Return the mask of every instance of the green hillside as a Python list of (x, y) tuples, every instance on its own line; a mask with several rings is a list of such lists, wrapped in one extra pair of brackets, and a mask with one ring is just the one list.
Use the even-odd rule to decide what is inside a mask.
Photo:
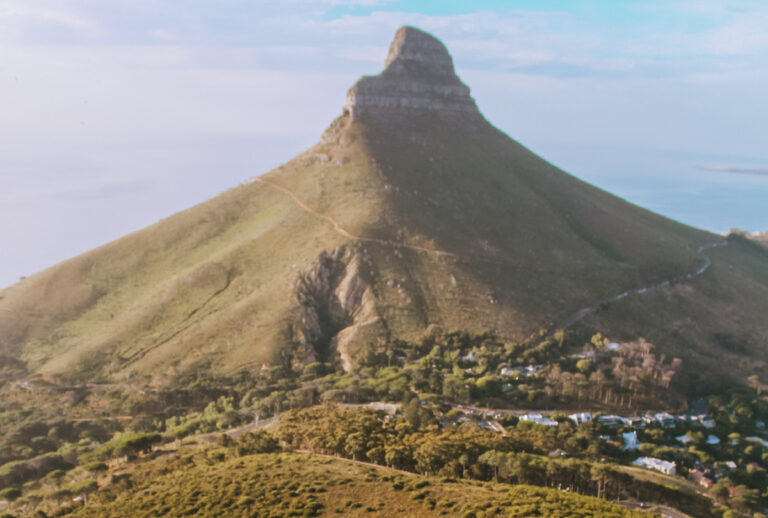
[[(405, 28), (397, 33), (383, 74), (364, 78), (350, 90), (347, 107), (315, 146), (276, 169), (150, 227), (48, 269), (0, 292), (0, 352), (9, 366), (0, 375), (16, 377), (35, 373), (80, 382), (131, 380), (162, 385), (184, 373), (203, 371), (224, 375), (274, 364), (289, 366), (324, 360), (349, 368), (374, 344), (396, 339), (415, 340), (440, 331), (494, 332), (502, 340), (524, 340), (541, 329), (552, 330), (565, 323), (605, 330), (620, 339), (648, 338), (661, 350), (682, 358), (689, 371), (735, 374), (733, 367), (748, 362), (750, 372), (765, 373), (762, 355), (768, 330), (768, 257), (736, 238), (728, 246), (700, 251), (700, 247), (720, 242), (722, 238), (675, 222), (635, 206), (559, 170), (490, 125), (476, 109), (467, 89), (454, 74), (451, 58), (440, 42), (417, 29)], [(602, 300), (671, 280), (680, 282), (599, 306)], [(569, 318), (581, 309), (590, 309), (582, 320)]]
[(406, 516), (421, 517), (444, 516), (537, 516), (581, 518), (596, 517), (647, 518), (655, 514), (629, 510), (604, 500), (542, 488), (428, 478), (381, 467), (317, 456), (286, 454), (257, 454), (217, 462), (216, 457), (223, 452), (210, 451), (205, 454), (184, 454), (176, 459), (159, 461), (134, 468), (123, 469), (121, 474), (112, 475), (113, 483), (91, 497), (86, 506), (76, 507), (58, 516), (109, 518), (163, 516), (235, 517), (330, 516)]

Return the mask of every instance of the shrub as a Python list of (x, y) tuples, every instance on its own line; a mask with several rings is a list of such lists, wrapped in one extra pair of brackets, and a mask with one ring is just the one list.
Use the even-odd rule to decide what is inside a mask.
[(94, 461), (87, 464), (82, 467), (89, 472), (95, 473), (100, 472), (107, 471), (108, 467), (103, 463), (98, 461)]
[(12, 502), (19, 498), (22, 494), (21, 490), (17, 488), (13, 487), (8, 487), (0, 491), (0, 499), (5, 500)]
[(85, 480), (72, 485), (67, 488), (70, 492), (70, 493), (75, 495), (80, 494), (85, 494), (94, 492), (98, 489), (98, 485), (95, 481), (91, 480)]
[(237, 444), (237, 452), (239, 456), (264, 453), (273, 453), (281, 450), (278, 440), (266, 431), (260, 430), (245, 434), (238, 439)]

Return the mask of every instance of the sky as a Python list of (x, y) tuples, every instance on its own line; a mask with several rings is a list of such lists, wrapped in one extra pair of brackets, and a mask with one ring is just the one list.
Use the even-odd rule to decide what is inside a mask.
[(405, 24), (418, 26), (443, 40), (452, 53), (457, 70), (491, 123), (570, 173), (644, 207), (695, 226), (720, 233), (736, 227), (749, 231), (768, 230), (768, 41), (768, 2), (761, 0), (518, 0), (281, 0), (0, 0), (0, 287), (187, 208), (274, 167), (312, 145), (341, 110), (346, 91), (360, 75), (378, 73), (395, 30)]

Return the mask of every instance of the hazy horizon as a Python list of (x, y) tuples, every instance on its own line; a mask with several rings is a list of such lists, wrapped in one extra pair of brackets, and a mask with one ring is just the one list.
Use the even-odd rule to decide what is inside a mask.
[(768, 75), (768, 6), (755, 2), (630, 2), (608, 9), (597, 2), (514, 2), (474, 2), (313, 2), (294, 0), (281, 5), (168, 1), (159, 6), (78, 0), (61, 1), (7, 0), (0, 1), (1, 123), (0, 164), (4, 188), (0, 196), (0, 287), (171, 215), (292, 158), (313, 143), (340, 112), (346, 91), (360, 75), (379, 72), (394, 31), (402, 24), (417, 25), (443, 40), (453, 55), (458, 72), (488, 119), (506, 133), (568, 172), (639, 205), (694, 226), (722, 233), (733, 227), (751, 231), (768, 230), (768, 151), (766, 147), (768, 102), (762, 90)]

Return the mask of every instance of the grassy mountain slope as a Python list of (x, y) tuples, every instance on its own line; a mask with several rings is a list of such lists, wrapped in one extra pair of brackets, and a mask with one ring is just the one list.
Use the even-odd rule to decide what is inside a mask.
[[(497, 333), (502, 338), (525, 338), (543, 327), (553, 327), (577, 311), (612, 296), (697, 271), (705, 260), (698, 247), (718, 242), (720, 237), (682, 225), (630, 204), (559, 170), (485, 122), (453, 73), (449, 55), (438, 41), (408, 28), (388, 60), (385, 82), (369, 76), (350, 91), (355, 104), (333, 123), (317, 145), (277, 169), (152, 226), (46, 270), (0, 292), (0, 355), (23, 362), (25, 371), (91, 380), (136, 375), (159, 383), (182, 372), (202, 368), (224, 373), (274, 362), (289, 363), (338, 358), (347, 368), (369, 343), (395, 338), (416, 339), (436, 329)], [(701, 366), (721, 364), (721, 355), (747, 359), (763, 350), (767, 329), (761, 313), (768, 302), (768, 259), (742, 242), (712, 251), (712, 269), (667, 292), (627, 299), (584, 320), (627, 338), (645, 336), (673, 354), (685, 355)], [(406, 92), (435, 91), (437, 98), (407, 100), (411, 104), (443, 106), (435, 109), (393, 108), (387, 93), (392, 84), (407, 85)], [(439, 61), (439, 75), (412, 74), (421, 65), (410, 57)], [(431, 51), (425, 54), (408, 50), (409, 40)], [(460, 111), (442, 109), (455, 103)]]
[[(80, 368), (87, 370), (149, 369), (162, 365), (203, 361), (210, 355), (218, 357), (218, 367), (229, 368), (253, 361), (271, 361), (277, 349), (267, 344), (281, 344), (284, 324), (297, 302), (291, 294), (297, 266), (314, 258), (322, 249), (346, 242), (327, 223), (298, 208), (288, 197), (262, 183), (250, 183), (236, 188), (194, 208), (171, 217), (148, 228), (35, 275), (2, 292), (0, 330), (3, 352), (21, 357), (32, 371), (57, 372)], [(313, 169), (302, 164), (311, 158), (301, 156), (281, 169), (288, 171), (297, 167), (311, 175)], [(351, 162), (342, 171), (351, 171), (352, 182), (365, 168)]]
[(130, 472), (131, 488), (121, 489), (119, 482), (91, 499), (88, 504), (66, 516), (101, 517), (180, 515), (211, 516), (412, 516), (424, 517), (445, 515), (530, 516), (535, 515), (581, 517), (648, 517), (647, 513), (628, 510), (603, 500), (529, 486), (506, 486), (499, 484), (446, 481), (425, 478), (395, 470), (321, 457), (287, 454), (264, 454), (237, 458), (223, 462), (185, 455), (180, 459), (156, 461)]
[(768, 251), (738, 235), (730, 235), (727, 240), (728, 245), (706, 251), (713, 264), (704, 274), (692, 281), (675, 284), (608, 306), (602, 311), (585, 319), (584, 325), (600, 328), (618, 338), (642, 336), (655, 343), (663, 344), (665, 353), (683, 358), (692, 385), (703, 391), (712, 390), (712, 385), (699, 383), (717, 380), (735, 380), (744, 382), (752, 374), (766, 376), (765, 349), (768, 344), (768, 327), (764, 318), (768, 311)]

